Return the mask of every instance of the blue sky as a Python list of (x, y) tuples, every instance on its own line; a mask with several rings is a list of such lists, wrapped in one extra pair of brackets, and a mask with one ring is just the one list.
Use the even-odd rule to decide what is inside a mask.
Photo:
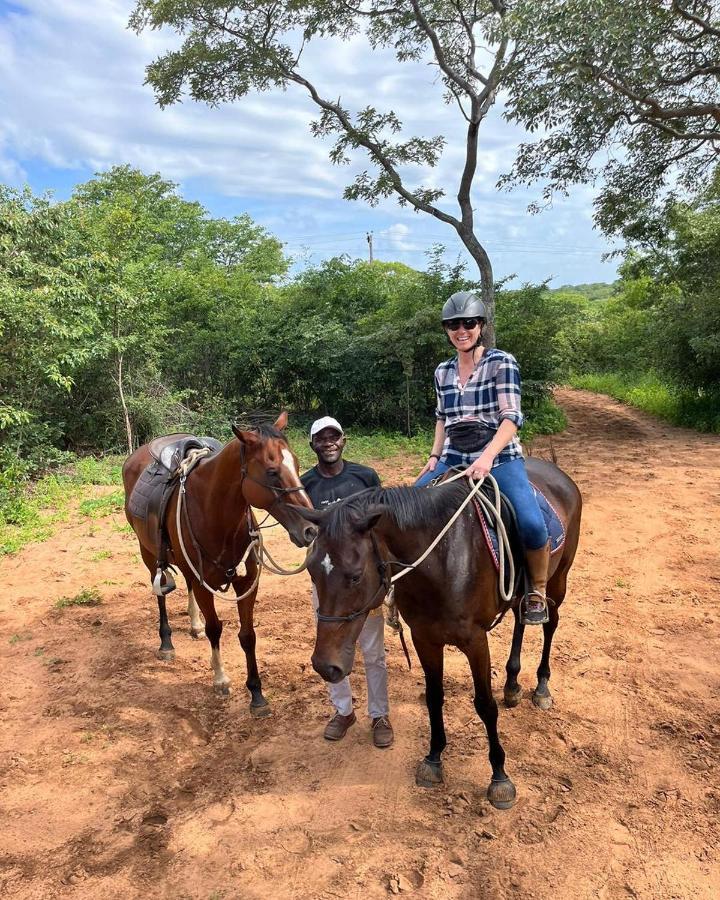
[[(366, 232), (372, 231), (376, 258), (401, 261), (423, 269), (427, 250), (435, 243), (445, 243), (449, 262), (463, 253), (453, 231), (435, 220), (384, 200), (377, 208), (342, 200), (342, 189), (364, 165), (361, 156), (348, 167), (333, 167), (326, 156), (331, 142), (311, 138), (307, 125), (316, 117), (316, 109), (300, 89), (249, 96), (240, 103), (213, 109), (188, 101), (160, 111), (149, 88), (143, 85), (145, 65), (178, 41), (170, 31), (137, 35), (126, 28), (133, 0), (0, 0), (0, 181), (17, 186), (27, 183), (37, 192), (52, 190), (59, 199), (69, 196), (74, 185), (115, 164), (130, 164), (178, 182), (183, 197), (201, 202), (214, 215), (230, 217), (246, 212), (284, 242), (298, 268), (341, 253), (367, 257)], [(613, 280), (617, 266), (600, 258), (610, 247), (592, 225), (592, 190), (582, 187), (537, 216), (527, 214), (527, 203), (539, 198), (541, 188), (500, 193), (495, 186), (498, 177), (509, 167), (523, 132), (503, 121), (498, 107), (483, 126), (474, 200), (478, 236), (490, 254), (497, 278), (515, 274), (518, 282), (552, 279), (552, 284)], [(367, 104), (396, 111), (411, 134), (444, 134), (449, 145), (438, 168), (429, 173), (408, 172), (409, 179), (447, 188), (445, 207), (455, 214), (454, 194), (464, 146), (462, 122), (454, 107), (443, 106), (432, 68), (425, 64), (398, 65), (390, 53), (372, 52), (360, 37), (348, 44), (328, 42), (306, 53), (307, 72), (327, 94), (353, 110)]]

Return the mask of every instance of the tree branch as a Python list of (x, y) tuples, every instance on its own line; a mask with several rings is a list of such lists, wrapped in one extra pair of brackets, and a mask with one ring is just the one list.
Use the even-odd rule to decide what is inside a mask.
[(380, 145), (361, 132), (355, 127), (347, 114), (338, 103), (334, 103), (321, 97), (314, 85), (307, 79), (295, 71), (285, 69), (285, 74), (288, 79), (306, 88), (316, 105), (335, 116), (345, 132), (360, 146), (365, 147), (370, 153), (372, 157), (388, 175), (395, 191), (406, 201), (415, 208), (427, 213), (459, 230), (461, 224), (458, 219), (444, 212), (433, 205), (420, 199), (405, 187), (397, 170), (382, 149)]
[(473, 100), (477, 98), (477, 93), (473, 85), (449, 65), (437, 34), (423, 13), (417, 0), (411, 0), (411, 5), (413, 9), (416, 21), (431, 43), (436, 58), (441, 69), (448, 79), (453, 82), (460, 88)]
[(677, 0), (673, 0), (672, 7), (682, 18), (692, 22), (700, 27), (701, 31), (707, 34), (710, 34), (716, 37), (720, 37), (720, 29), (717, 28), (710, 24), (710, 22), (682, 7)]

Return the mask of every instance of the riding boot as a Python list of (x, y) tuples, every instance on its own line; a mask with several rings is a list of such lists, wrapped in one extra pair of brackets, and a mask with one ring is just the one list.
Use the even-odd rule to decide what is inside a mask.
[(526, 625), (543, 624), (549, 621), (546, 593), (550, 555), (550, 542), (548, 541), (543, 547), (533, 550), (526, 549), (525, 553), (527, 569), (531, 588), (521, 603), (520, 618), (521, 623)]

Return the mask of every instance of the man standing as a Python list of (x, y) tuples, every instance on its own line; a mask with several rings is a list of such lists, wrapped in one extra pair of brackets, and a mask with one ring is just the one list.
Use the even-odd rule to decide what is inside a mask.
[[(374, 469), (343, 460), (342, 456), (346, 441), (342, 427), (333, 417), (324, 417), (313, 422), (310, 431), (310, 444), (317, 457), (317, 464), (301, 477), (301, 481), (315, 508), (322, 509), (367, 488), (380, 486), (380, 479)], [(369, 613), (357, 642), (363, 654), (367, 681), (368, 713), (372, 721), (373, 744), (379, 748), (392, 746), (394, 736), (388, 714), (389, 709), (384, 641), (384, 621), (382, 607)], [(334, 741), (343, 739), (348, 729), (356, 722), (349, 677), (336, 684), (328, 684), (329, 695), (336, 712), (324, 729), (324, 738)], [(316, 612), (318, 608), (317, 592), (313, 585), (312, 594), (313, 605)]]

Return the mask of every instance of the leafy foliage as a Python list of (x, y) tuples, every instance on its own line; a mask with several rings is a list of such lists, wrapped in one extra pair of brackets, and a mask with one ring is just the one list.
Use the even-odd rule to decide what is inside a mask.
[[(494, 301), (492, 265), (475, 232), (471, 190), (477, 165), (479, 129), (503, 85), (510, 60), (509, 44), (504, 26), (508, 6), (501, 2), (448, 2), (444, 0), (414, 0), (406, 4), (336, 0), (291, 0), (287, 2), (207, 0), (200, 4), (174, 0), (138, 0), (129, 24), (137, 31), (169, 27), (184, 38), (180, 46), (161, 55), (147, 69), (147, 77), (162, 107), (179, 102), (186, 95), (210, 105), (238, 101), (252, 93), (297, 86), (305, 90), (320, 112), (310, 132), (335, 140), (328, 155), (334, 164), (345, 165), (367, 159), (370, 168), (360, 170), (343, 192), (346, 199), (364, 201), (373, 206), (388, 196), (451, 225), (478, 266), (484, 299), (492, 307)], [(431, 183), (427, 173), (438, 164), (447, 143), (442, 135), (405, 135), (400, 115), (394, 110), (381, 110), (371, 103), (353, 112), (320, 85), (306, 69), (303, 53), (308, 44), (330, 38), (357, 39), (364, 35), (371, 49), (390, 48), (399, 63), (426, 61), (436, 67), (446, 103), (455, 105), (467, 126), (464, 159), (457, 186), (458, 215), (452, 215), (438, 204), (445, 192)]]
[(522, 182), (546, 181), (545, 199), (577, 182), (594, 183), (599, 172), (605, 180), (596, 203), (598, 222), (606, 232), (622, 231), (628, 238), (652, 211), (657, 197), (668, 187), (685, 190), (692, 195), (706, 186), (716, 164), (716, 148), (720, 133), (720, 31), (717, 4), (709, 0), (639, 0), (629, 3), (618, 0), (517, 0), (507, 23), (518, 43), (509, 82), (508, 117), (543, 137), (522, 147), (512, 177)]

